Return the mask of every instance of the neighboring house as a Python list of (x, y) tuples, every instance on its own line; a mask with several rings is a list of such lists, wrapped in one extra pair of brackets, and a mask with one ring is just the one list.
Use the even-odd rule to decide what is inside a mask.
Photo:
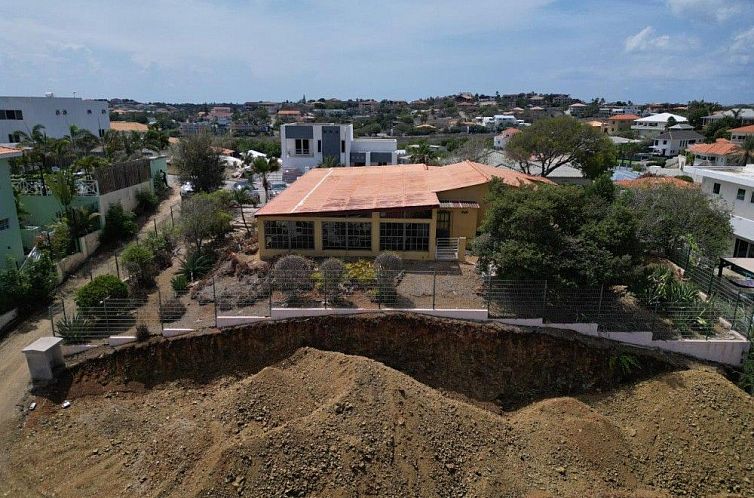
[(715, 112), (711, 115), (703, 117), (702, 122), (705, 126), (726, 117), (733, 117), (739, 120), (744, 125), (750, 125), (754, 124), (754, 109), (750, 108), (736, 108), (728, 110)]
[(739, 150), (739, 146), (728, 140), (721, 138), (716, 140), (713, 144), (699, 143), (689, 146), (687, 150), (694, 154), (694, 159), (693, 166), (712, 166), (723, 167), (735, 165), (735, 157)]
[(685, 168), (690, 172), (701, 177), (702, 191), (723, 201), (731, 211), (731, 222), (734, 232), (734, 238), (731, 242), (731, 254), (735, 257), (745, 257), (754, 258), (754, 166), (749, 165), (745, 167), (734, 167), (723, 169), (708, 169), (701, 167)]
[(637, 131), (642, 138), (655, 138), (666, 130), (671, 119), (675, 121), (675, 124), (688, 122), (687, 118), (679, 115), (663, 112), (634, 120), (631, 129)]
[(741, 127), (735, 128), (730, 130), (731, 134), (731, 142), (735, 144), (742, 145), (745, 140), (749, 137), (754, 136), (754, 125), (748, 125)]
[(607, 118), (602, 126), (602, 131), (611, 135), (625, 131), (630, 130), (632, 125), (635, 120), (639, 119), (639, 116), (635, 114), (616, 114)]
[(579, 118), (582, 117), (586, 117), (588, 109), (588, 106), (585, 104), (577, 102), (572, 104), (568, 106), (568, 113), (573, 117)]
[(279, 110), (276, 115), (279, 120), (283, 122), (292, 122), (299, 121), (302, 117), (300, 110)]
[(504, 149), (511, 138), (515, 135), (521, 131), (517, 128), (507, 128), (500, 133), (494, 137), (493, 142), (494, 148), (500, 150)]
[(114, 131), (131, 133), (130, 132), (146, 133), (149, 130), (148, 125), (136, 122), (118, 121), (111, 121), (110, 125), (110, 129)]
[(321, 164), (328, 158), (332, 158), (341, 165), (358, 166), (397, 164), (397, 141), (393, 139), (371, 138), (353, 138), (353, 124), (311, 123), (284, 124), (280, 128), (282, 163), (284, 169), (298, 169), (305, 172)]
[(79, 98), (61, 98), (50, 95), (45, 97), (22, 97), (0, 96), (0, 142), (16, 143), (20, 141), (19, 131), (30, 134), (34, 126), (42, 125), (47, 136), (53, 138), (61, 138), (69, 133), (72, 125), (89, 131), (96, 136), (102, 137), (105, 131), (110, 128), (110, 122), (108, 108), (108, 102), (103, 100), (86, 100)]
[[(398, 166), (351, 168), (316, 168), (305, 174), (255, 214), (258, 225), (261, 258), (268, 258), (293, 252), (310, 257), (334, 256), (339, 257), (375, 256), (382, 251), (395, 251), (407, 260), (461, 259), (467, 242), (474, 237), (483, 218), (490, 183), (495, 177), (514, 187), (536, 183), (552, 184), (551, 180), (534, 177), (506, 169), (466, 161), (446, 166), (429, 166), (422, 164)], [(456, 251), (448, 255), (447, 248)]]
[(671, 127), (666, 131), (657, 136), (654, 140), (652, 147), (654, 154), (666, 157), (676, 156), (685, 150), (690, 146), (704, 141), (704, 137), (695, 131), (688, 125), (677, 125)]
[(210, 132), (212, 131), (212, 123), (205, 121), (200, 121), (196, 122), (184, 122), (179, 124), (179, 130), (182, 135), (193, 135)]
[(11, 265), (19, 265), (23, 262), (24, 254), (20, 226), (13, 193), (13, 188), (10, 176), (10, 170), (9, 159), (23, 155), (20, 150), (0, 146), (0, 270), (6, 269)]

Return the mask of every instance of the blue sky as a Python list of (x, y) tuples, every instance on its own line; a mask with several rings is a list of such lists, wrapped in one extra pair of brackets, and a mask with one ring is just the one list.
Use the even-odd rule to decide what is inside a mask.
[(97, 98), (130, 97), (141, 101), (208, 102), (291, 99), (328, 97), (409, 99), (467, 91), (492, 94), (524, 91), (563, 92), (586, 99), (596, 96), (640, 102), (681, 101), (700, 98), (728, 103), (754, 103), (754, 0), (389, 0), (96, 0), (0, 0), (0, 95), (41, 95), (46, 92)]

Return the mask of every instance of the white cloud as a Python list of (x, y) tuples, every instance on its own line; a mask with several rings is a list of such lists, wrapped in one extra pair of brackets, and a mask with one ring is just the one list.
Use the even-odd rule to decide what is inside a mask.
[(740, 0), (667, 0), (670, 8), (673, 14), (684, 19), (693, 18), (697, 18), (703, 21), (713, 18), (720, 23), (724, 22), (741, 12), (742, 6)]
[(637, 52), (661, 49), (668, 49), (671, 45), (671, 40), (669, 35), (657, 35), (653, 27), (652, 26), (648, 26), (643, 29), (634, 35), (630, 36), (625, 39), (624, 46), (625, 52)]
[(754, 25), (749, 29), (740, 33), (735, 36), (729, 50), (731, 55), (731, 61), (736, 64), (745, 64), (754, 63)]

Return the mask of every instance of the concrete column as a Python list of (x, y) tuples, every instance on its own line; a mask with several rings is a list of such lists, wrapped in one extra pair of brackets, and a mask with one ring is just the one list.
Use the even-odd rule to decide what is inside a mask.
[(458, 246), (458, 261), (461, 262), (465, 262), (466, 242), (466, 237), (459, 237)]
[(373, 211), (371, 216), (372, 228), (372, 255), (378, 254), (380, 249), (380, 215), (379, 211)]
[(319, 220), (314, 220), (314, 251), (320, 256), (323, 250), (322, 235), (322, 222)]

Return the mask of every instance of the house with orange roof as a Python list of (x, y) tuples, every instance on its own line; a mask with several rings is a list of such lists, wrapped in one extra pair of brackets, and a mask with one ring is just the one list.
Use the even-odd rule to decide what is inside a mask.
[(553, 183), (548, 179), (468, 161), (444, 166), (430, 166), (422, 164), (354, 167), (317, 168), (310, 170), (280, 194), (256, 212), (260, 245), (260, 257), (268, 258), (291, 253), (312, 257), (357, 257), (374, 256), (383, 251), (393, 251), (410, 260), (463, 259), (466, 245), (474, 238), (483, 218), (491, 181), (497, 179), (513, 187)]
[(606, 119), (602, 127), (602, 131), (611, 135), (620, 132), (630, 130), (632, 125), (635, 120), (640, 118), (640, 116), (633, 114), (615, 114)]
[(754, 124), (750, 125), (735, 128), (730, 130), (731, 134), (731, 142), (735, 144), (742, 145), (747, 138), (754, 136)]
[(690, 146), (686, 149), (694, 155), (694, 159), (693, 166), (714, 166), (723, 167), (735, 164), (735, 159), (740, 149), (738, 145), (733, 143), (729, 140), (723, 138), (719, 138), (712, 144), (700, 143)]
[(131, 133), (129, 132), (145, 133), (149, 130), (148, 125), (141, 123), (136, 122), (120, 121), (110, 121), (110, 129), (119, 132), (124, 132)]
[(494, 148), (500, 150), (505, 149), (509, 140), (515, 135), (520, 133), (521, 129), (510, 127), (504, 130), (493, 138), (493, 144)]

